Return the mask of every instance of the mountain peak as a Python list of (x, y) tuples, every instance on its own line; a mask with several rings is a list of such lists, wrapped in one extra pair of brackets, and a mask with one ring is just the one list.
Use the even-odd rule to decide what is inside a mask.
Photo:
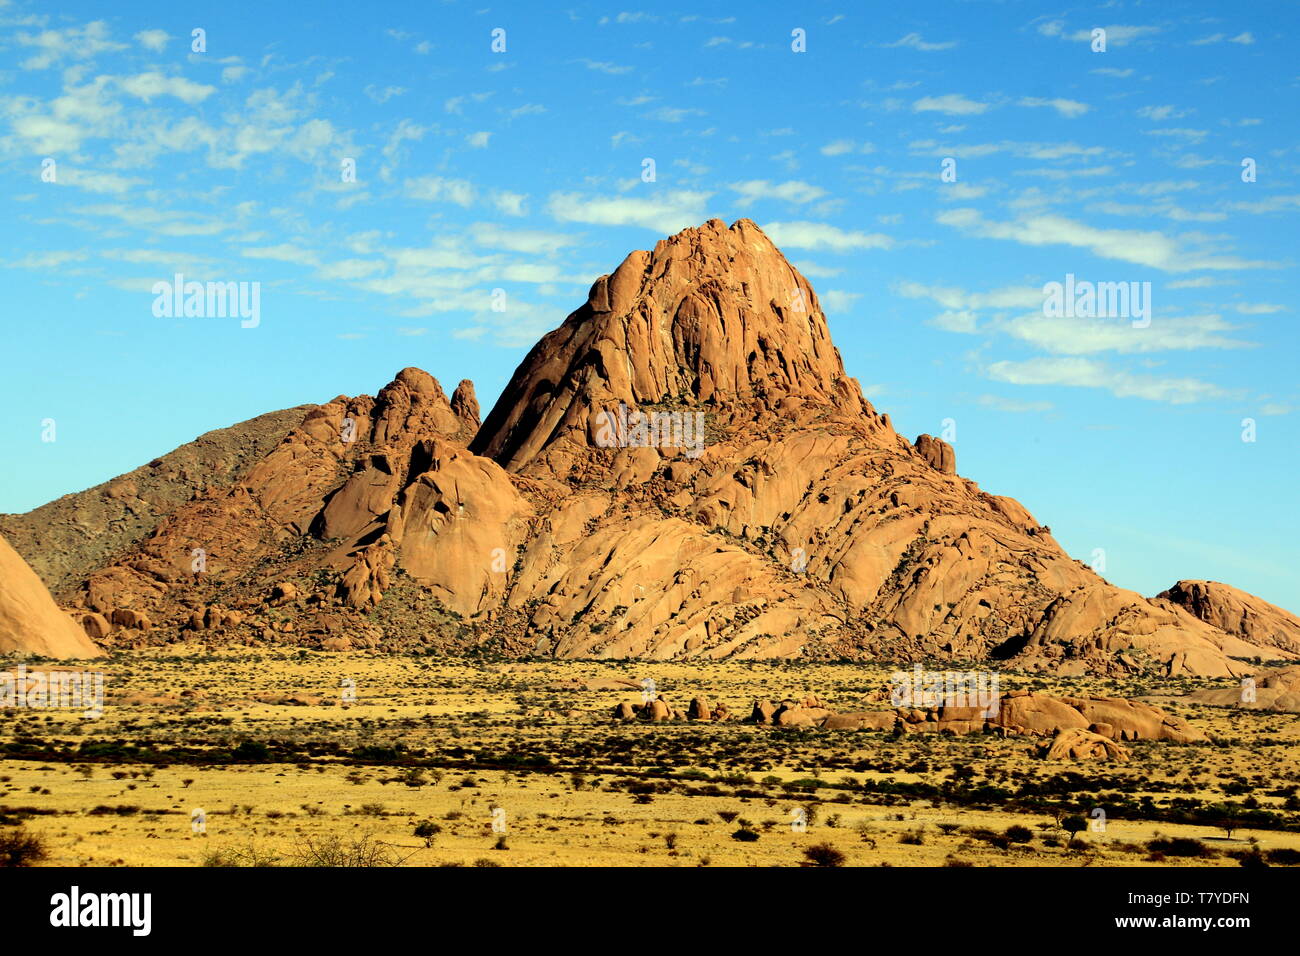
[(707, 406), (758, 404), (773, 409), (789, 398), (836, 406), (848, 413), (868, 410), (856, 382), (848, 378), (812, 286), (751, 219), (739, 219), (729, 227), (721, 220), (713, 219), (629, 254), (613, 273), (599, 277), (592, 285), (587, 302), (538, 343), (521, 364), (471, 446), (474, 452), (492, 457), (509, 470), (518, 470), (554, 442), (566, 439), (585, 445), (593, 444), (598, 414), (623, 404), (632, 407), (665, 403)]

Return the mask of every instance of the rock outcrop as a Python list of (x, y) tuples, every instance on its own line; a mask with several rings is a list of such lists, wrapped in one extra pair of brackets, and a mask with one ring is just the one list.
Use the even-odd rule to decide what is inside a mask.
[(834, 713), (814, 697), (774, 704), (771, 700), (755, 700), (748, 722), (773, 726), (817, 728), (835, 730), (876, 730), (904, 733), (944, 733), (960, 735), (997, 731), (1018, 736), (1052, 736), (1064, 731), (1081, 731), (1115, 741), (1153, 740), (1186, 743), (1206, 741), (1208, 736), (1182, 718), (1145, 703), (1124, 698), (1055, 696), (1013, 690), (984, 706), (939, 704), (931, 706)]
[(1131, 758), (1131, 753), (1127, 748), (1104, 736), (1077, 728), (1060, 730), (1051, 742), (1040, 746), (1038, 755), (1043, 759), (1054, 761), (1068, 760), (1073, 761), (1090, 761), (1095, 760), (1115, 762), (1128, 762)]
[(1183, 580), (1158, 595), (1157, 600), (1182, 608), (1198, 619), (1223, 632), (1252, 644), (1292, 650), (1300, 640), (1300, 617), (1239, 589), (1218, 582)]
[(921, 434), (917, 439), (914, 446), (919, 454), (935, 469), (943, 474), (952, 475), (956, 474), (955, 451), (951, 445), (944, 441), (926, 434)]
[(341, 397), (312, 409), (282, 442), (229, 488), (197, 498), (175, 510), (132, 553), (88, 577), (79, 599), (90, 610), (117, 615), (123, 607), (175, 606), (175, 601), (219, 587), (237, 587), (254, 607), (291, 605), (300, 597), (293, 576), (311, 577), (321, 568), (334, 573), (335, 585), (317, 603), (335, 599), (350, 608), (372, 608), (390, 587), (400, 554), (402, 570), (456, 613), (473, 614), (501, 600), (507, 550), (512, 555), (523, 530), (513, 526), (529, 509), (505, 473), (490, 461), (470, 454), (465, 447), (477, 424), (477, 403), (467, 382), (457, 390), (454, 408), (431, 375), (408, 367), (374, 399)]
[(93, 643), (81, 625), (56, 605), (47, 587), (4, 538), (0, 536), (0, 653), (19, 652), (59, 659), (86, 659), (104, 656), (104, 651)]
[(812, 288), (753, 223), (711, 221), (628, 256), (615, 272), (595, 281), (586, 303), (528, 353), (470, 447), (529, 482), (543, 530), (524, 545), (520, 570), (509, 582), (507, 605), (529, 614), (525, 631), (535, 653), (596, 657), (881, 656), (911, 660), (974, 659), (1066, 673), (1157, 673), (1220, 676), (1244, 673), (1243, 657), (1295, 658), (1300, 641), (1265, 648), (1223, 632), (1177, 608), (1112, 586), (1063, 552), (1046, 528), (1014, 500), (989, 494), (957, 474), (952, 446), (927, 435), (910, 444), (871, 406), (845, 371)]
[(1206, 687), (1191, 692), (1185, 698), (1191, 702), (1252, 710), (1266, 710), (1289, 713), (1300, 713), (1300, 666), (1257, 671), (1249, 678), (1225, 687)]
[[(848, 377), (813, 288), (753, 222), (713, 220), (630, 254), (613, 273), (596, 279), (585, 302), (528, 354), (482, 424), (472, 385), (465, 380), (449, 398), (428, 373), (410, 367), (374, 397), (340, 398), (310, 407), (269, 447), (260, 439), (254, 458), (222, 463), (211, 483), (186, 480), (141, 510), (141, 525), (108, 546), (58, 540), (77, 554), (66, 568), (86, 568), (59, 596), (85, 613), (116, 621), (127, 611), (149, 621), (132, 639), (168, 640), (198, 616), (208, 630), (233, 640), (307, 641), (348, 637), (355, 645), (409, 638), (490, 645), (507, 654), (562, 657), (696, 659), (801, 657), (981, 662), (1063, 674), (1242, 676), (1246, 660), (1300, 660), (1300, 630), (1277, 631), (1232, 614), (1205, 614), (1171, 598), (1151, 599), (1111, 585), (1068, 556), (1043, 525), (1015, 500), (985, 492), (957, 473), (954, 449), (946, 441), (922, 434), (914, 445), (893, 429)], [(207, 628), (207, 608), (218, 606), (243, 616)]]

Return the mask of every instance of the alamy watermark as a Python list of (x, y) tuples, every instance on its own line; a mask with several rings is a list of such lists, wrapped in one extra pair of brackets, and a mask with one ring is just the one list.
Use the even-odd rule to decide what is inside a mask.
[(620, 401), (617, 412), (601, 411), (597, 414), (596, 445), (606, 448), (647, 447), (668, 448), (684, 448), (686, 457), (697, 458), (703, 453), (705, 434), (705, 413), (701, 411), (689, 412), (630, 409)]
[(916, 664), (912, 672), (897, 671), (890, 675), (890, 698), (892, 706), (921, 708), (941, 706), (982, 708), (985, 717), (996, 717), (1000, 708), (1000, 682), (998, 673), (983, 671), (960, 672), (948, 671), (923, 671), (921, 664)]
[(31, 709), (82, 709), (84, 717), (96, 719), (102, 716), (104, 697), (104, 671), (33, 670), (29, 672), (24, 664), (19, 664), (13, 671), (0, 671), (0, 709), (16, 708)]
[(152, 309), (154, 317), (179, 318), (212, 318), (239, 317), (243, 328), (256, 328), (260, 323), (260, 282), (254, 281), (201, 282), (196, 280), (186, 281), (182, 273), (176, 273), (173, 280), (156, 282), (150, 290), (155, 297)]
[(1151, 321), (1151, 282), (1096, 282), (1077, 280), (1073, 273), (1067, 273), (1064, 282), (1048, 282), (1043, 287), (1043, 315), (1050, 318), (1117, 318), (1130, 319), (1133, 328), (1148, 328)]

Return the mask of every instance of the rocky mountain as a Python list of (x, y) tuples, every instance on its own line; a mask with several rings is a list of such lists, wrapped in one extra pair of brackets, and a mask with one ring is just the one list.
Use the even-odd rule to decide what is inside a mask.
[(97, 565), (61, 596), (107, 621), (127, 610), (147, 620), (117, 631), (112, 640), (160, 640), (187, 628), (220, 639), (460, 648), (570, 657), (872, 657), (910, 661), (982, 661), (1069, 674), (1138, 672), (1222, 676), (1247, 672), (1246, 660), (1300, 657), (1300, 629), (1269, 636), (1224, 626), (1167, 597), (1151, 600), (1113, 586), (1067, 555), (1027, 509), (958, 475), (953, 447), (927, 434), (910, 443), (867, 401), (844, 367), (813, 289), (757, 226), (744, 218), (729, 227), (716, 219), (630, 254), (612, 274), (596, 279), (586, 302), (530, 351), (480, 428), (472, 387), (464, 381), (450, 399), (427, 373), (407, 368), (375, 397), (341, 398), (309, 409), (281, 440), (223, 485), (197, 491), (106, 562), (69, 544), (76, 561)]
[(66, 495), (24, 514), (0, 515), (0, 530), (25, 557), (55, 592), (76, 587), (90, 574), (147, 536), (165, 516), (196, 496), (223, 489), (283, 440), (291, 428), (303, 419), (309, 405), (265, 414), (233, 426), (212, 431), (128, 473), (82, 492)]

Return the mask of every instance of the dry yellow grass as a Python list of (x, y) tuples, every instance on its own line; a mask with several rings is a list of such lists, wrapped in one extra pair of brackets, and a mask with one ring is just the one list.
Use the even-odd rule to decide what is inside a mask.
[[(109, 692), (103, 717), (90, 721), (71, 711), (9, 710), (0, 719), (0, 739), (11, 748), (0, 766), (0, 813), (45, 838), (51, 865), (199, 865), (213, 854), (253, 851), (288, 864), (308, 841), (371, 839), (408, 865), (592, 866), (796, 866), (811, 845), (829, 843), (845, 854), (847, 865), (940, 866), (953, 859), (977, 865), (1239, 865), (1224, 850), (1300, 848), (1300, 833), (1277, 829), (1240, 829), (1231, 841), (1211, 826), (1155, 820), (1134, 809), (1146, 797), (1154, 816), (1184, 802), (1251, 801), (1292, 823), (1300, 767), (1294, 717), (1182, 706), (1171, 695), (1179, 686), (1114, 686), (1095, 681), (1040, 685), (1003, 675), (1003, 690), (1027, 685), (1079, 692), (1147, 692), (1224, 741), (1213, 745), (1135, 744), (1132, 764), (1057, 764), (1036, 760), (1031, 739), (784, 730), (741, 724), (614, 725), (608, 716), (616, 702), (640, 699), (636, 690), (572, 691), (550, 686), (570, 678), (653, 678), (661, 695), (680, 708), (698, 694), (746, 715), (754, 698), (817, 693), (835, 709), (852, 710), (888, 679), (888, 667), (727, 661), (703, 666), (638, 662), (478, 663), (445, 659), (191, 648), (117, 654), (105, 667)], [(1087, 850), (1067, 850), (1050, 806), (1025, 807), (1025, 786), (1048, 790), (1052, 804), (1074, 814), (1107, 807), (1107, 832), (1080, 834)], [(1158, 835), (1196, 838), (1219, 851), (1211, 859), (1150, 859), (1144, 845)], [(1001, 832), (1013, 824), (1032, 829), (1031, 843), (999, 849), (973, 829)], [(441, 828), (428, 848), (413, 830), (426, 819)], [(813, 809), (807, 832), (791, 831), (796, 807)], [(492, 827), (494, 807), (505, 811), (505, 849)], [(1018, 796), (1014, 808), (1004, 797), (971, 795), (978, 786)], [(732, 838), (744, 822), (760, 835), (753, 843)], [(206, 833), (192, 832), (193, 810), (205, 813)], [(340, 699), (355, 684), (355, 703)], [(899, 842), (917, 832), (921, 843)]]

